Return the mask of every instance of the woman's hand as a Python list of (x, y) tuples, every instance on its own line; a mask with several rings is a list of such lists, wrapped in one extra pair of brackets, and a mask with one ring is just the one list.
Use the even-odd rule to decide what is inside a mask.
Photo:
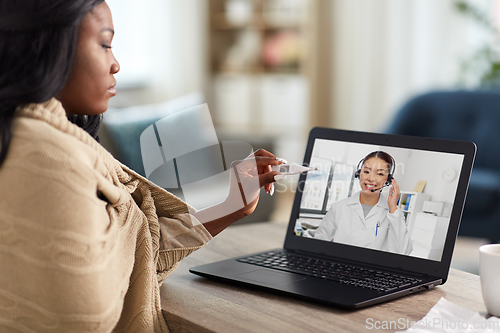
[(264, 186), (267, 193), (269, 192), (274, 182), (274, 176), (280, 173), (271, 171), (271, 166), (274, 165), (284, 164), (277, 157), (263, 149), (259, 149), (243, 160), (232, 162), (230, 170), (230, 184), (229, 193), (225, 201), (217, 205), (198, 211), (193, 214), (199, 221), (203, 223), (206, 229), (214, 236), (223, 230), (232, 223), (252, 213), (256, 208), (258, 201), (261, 187)]
[(271, 167), (274, 165), (284, 164), (278, 158), (271, 153), (263, 149), (259, 149), (241, 161), (236, 161), (231, 164), (231, 176), (230, 189), (228, 197), (229, 203), (233, 199), (242, 199), (246, 207), (250, 209), (247, 215), (254, 211), (259, 196), (261, 187), (264, 186), (266, 193), (270, 192), (274, 182), (274, 176), (280, 173), (271, 171)]
[(391, 188), (390, 186), (389, 193), (388, 200), (387, 200), (389, 208), (389, 212), (392, 214), (393, 213), (397, 210), (397, 204), (400, 197), (400, 191), (399, 186), (396, 180), (392, 178), (391, 184)]
[(283, 161), (271, 153), (263, 149), (260, 149), (255, 152), (246, 158), (244, 161), (248, 160), (255, 159), (258, 171), (259, 179), (259, 187), (264, 186), (266, 193), (269, 193), (271, 189), (274, 184), (274, 177), (280, 173), (271, 171), (271, 167), (274, 165), (279, 165), (284, 163)]

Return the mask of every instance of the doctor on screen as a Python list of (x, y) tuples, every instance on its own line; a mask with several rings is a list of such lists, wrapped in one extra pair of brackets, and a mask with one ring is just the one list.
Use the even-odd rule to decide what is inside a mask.
[[(361, 191), (345, 199), (333, 204), (323, 219), (315, 234), (315, 238), (323, 240), (403, 254), (408, 254), (413, 250), (402, 211), (397, 206), (400, 195), (399, 187), (393, 176), (395, 168), (395, 162), (391, 155), (382, 151), (374, 151), (360, 161), (354, 178), (359, 178)], [(381, 193), (382, 187), (391, 186), (387, 198)]]

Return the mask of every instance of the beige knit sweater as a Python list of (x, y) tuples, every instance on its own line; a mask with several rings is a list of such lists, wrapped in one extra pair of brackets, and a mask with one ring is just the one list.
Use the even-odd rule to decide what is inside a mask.
[(161, 312), (159, 284), (176, 266), (180, 260), (210, 240), (210, 234), (195, 218), (188, 214), (188, 208), (182, 201), (138, 175), (117, 161), (82, 129), (69, 122), (59, 101), (53, 99), (44, 103), (16, 109), (12, 141), (8, 155), (0, 171), (0, 332), (165, 332), (169, 330)]

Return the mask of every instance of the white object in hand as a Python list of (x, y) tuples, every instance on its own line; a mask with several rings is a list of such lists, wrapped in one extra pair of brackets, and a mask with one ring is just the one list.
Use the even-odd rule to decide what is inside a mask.
[(299, 165), (294, 163), (289, 163), (291, 164), (285, 163), (287, 164), (276, 165), (272, 166), (272, 171), (274, 171), (278, 172), (282, 175), (292, 175), (299, 174), (305, 172), (311, 171), (318, 170), (318, 168), (312, 167), (307, 167)]

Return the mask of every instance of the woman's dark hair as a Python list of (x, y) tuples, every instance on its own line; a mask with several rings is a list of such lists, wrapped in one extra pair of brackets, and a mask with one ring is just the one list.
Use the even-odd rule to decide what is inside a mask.
[(389, 154), (383, 151), (374, 151), (365, 156), (362, 160), (360, 160), (356, 168), (355, 174), (355, 178), (360, 178), (360, 175), (362, 171), (361, 169), (366, 161), (369, 159), (374, 157), (379, 158), (383, 160), (388, 163), (389, 169), (389, 173), (388, 177), (387, 182), (391, 182), (393, 178), (395, 170), (395, 166), (396, 167), (394, 158)]
[(387, 152), (381, 151), (374, 151), (369, 154), (362, 160), (363, 162), (362, 164), (369, 159), (375, 157), (383, 160), (388, 164), (389, 168), (389, 174), (392, 174), (394, 170), (392, 169), (395, 168), (395, 161), (393, 157), (389, 154)]
[(394, 158), (389, 154), (383, 151), (374, 151), (365, 156), (362, 160), (360, 160), (356, 168), (355, 174), (354, 177), (359, 179), (362, 171), (361, 169), (366, 161), (371, 158), (375, 157), (383, 160), (388, 163), (389, 169), (389, 173), (386, 181), (385, 186), (389, 186), (394, 176), (395, 169), (396, 167)]
[[(14, 113), (17, 107), (33, 103), (39, 103), (47, 101), (59, 93), (68, 79), (76, 52), (79, 28), (83, 17), (104, 0), (0, 0), (0, 166), (5, 159), (11, 142)], [(69, 115), (68, 119), (84, 129), (98, 141), (97, 134), (102, 117), (100, 115), (92, 116)]]

